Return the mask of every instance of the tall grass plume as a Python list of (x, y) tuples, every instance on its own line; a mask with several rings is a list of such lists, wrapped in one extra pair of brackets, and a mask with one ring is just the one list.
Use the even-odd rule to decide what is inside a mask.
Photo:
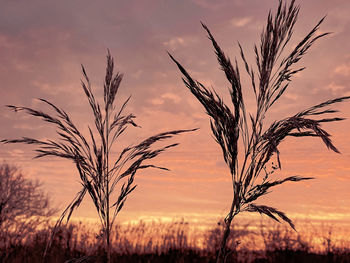
[[(265, 117), (269, 110), (284, 94), (294, 76), (306, 68), (295, 66), (303, 57), (315, 42), (330, 33), (316, 34), (324, 19), (323, 17), (298, 44), (294, 47), (290, 53), (283, 57), (284, 52), (292, 37), (295, 24), (297, 20), (300, 7), (296, 5), (294, 0), (287, 4), (280, 0), (275, 14), (269, 13), (266, 28), (261, 32), (260, 44), (254, 46), (254, 50), (256, 67), (250, 66), (247, 61), (242, 46), (238, 43), (241, 58), (245, 70), (249, 77), (256, 103), (256, 114), (247, 113), (245, 101), (243, 94), (239, 68), (237, 60), (233, 63), (225, 54), (206, 25), (201, 23), (214, 48), (218, 62), (228, 81), (232, 105), (226, 105), (216, 91), (208, 88), (200, 82), (194, 79), (182, 65), (170, 54), (170, 58), (174, 61), (182, 74), (182, 78), (185, 85), (204, 107), (211, 120), (211, 129), (215, 139), (222, 149), (223, 157), (229, 169), (232, 180), (233, 193), (231, 207), (225, 219), (225, 228), (217, 258), (217, 262), (224, 262), (227, 255), (226, 243), (234, 217), (241, 212), (256, 212), (266, 215), (276, 221), (285, 221), (295, 230), (295, 226), (292, 221), (284, 212), (272, 207), (256, 203), (259, 198), (271, 191), (273, 187), (288, 182), (296, 182), (313, 179), (309, 177), (292, 176), (277, 180), (271, 179), (271, 175), (281, 169), (279, 146), (282, 141), (289, 137), (313, 137), (320, 138), (327, 148), (336, 153), (340, 153), (330, 139), (331, 135), (322, 127), (322, 123), (330, 123), (343, 120), (343, 118), (335, 117), (326, 117), (326, 115), (339, 112), (331, 108), (333, 104), (349, 100), (348, 96), (328, 100), (292, 115), (274, 122), (268, 127), (264, 126)], [(238, 153), (243, 153), (243, 160), (239, 162)], [(239, 149), (240, 139), (243, 147)], [(276, 164), (271, 165), (274, 158)]]
[[(97, 101), (93, 92), (91, 83), (84, 67), (82, 66), (83, 79), (81, 84), (93, 114), (94, 122), (92, 126), (88, 126), (89, 134), (84, 136), (69, 116), (63, 109), (44, 99), (38, 99), (52, 108), (54, 115), (33, 108), (8, 105), (8, 107), (16, 112), (24, 112), (55, 126), (57, 130), (58, 139), (41, 140), (25, 137), (17, 139), (4, 139), (1, 143), (17, 143), (35, 145), (36, 158), (48, 156), (53, 156), (71, 160), (75, 165), (80, 177), (81, 189), (60, 216), (54, 229), (58, 227), (65, 218), (68, 222), (74, 210), (78, 208), (86, 194), (90, 195), (96, 209), (102, 228), (101, 238), (105, 241), (105, 246), (107, 262), (110, 262), (111, 244), (111, 233), (116, 217), (123, 207), (128, 197), (136, 188), (134, 181), (135, 176), (138, 171), (148, 168), (154, 168), (166, 170), (168, 169), (144, 162), (154, 158), (169, 148), (175, 147), (177, 143), (171, 144), (161, 147), (152, 148), (155, 143), (169, 139), (176, 135), (194, 130), (176, 130), (160, 133), (150, 137), (137, 144), (124, 148), (118, 156), (111, 156), (111, 149), (118, 139), (126, 130), (130, 126), (138, 127), (135, 121), (135, 114), (124, 114), (124, 110), (129, 101), (130, 97), (117, 110), (115, 102), (123, 76), (121, 73), (114, 74), (114, 61), (108, 51), (106, 72), (103, 91), (103, 104)], [(51, 246), (49, 241), (47, 249)], [(117, 193), (117, 187), (121, 188)]]

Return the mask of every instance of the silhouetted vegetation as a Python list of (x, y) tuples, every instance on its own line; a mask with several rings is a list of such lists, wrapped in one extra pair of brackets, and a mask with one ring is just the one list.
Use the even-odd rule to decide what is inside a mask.
[[(281, 168), (278, 146), (288, 137), (309, 137), (318, 138), (332, 151), (340, 153), (331, 140), (331, 135), (321, 126), (325, 123), (339, 122), (344, 118), (326, 116), (339, 112), (331, 108), (334, 104), (349, 100), (350, 96), (331, 99), (274, 122), (267, 127), (265, 119), (269, 110), (284, 94), (292, 78), (305, 68), (295, 66), (316, 41), (329, 33), (316, 34), (324, 19), (322, 18), (311, 30), (284, 58), (283, 52), (290, 44), (299, 9), (294, 0), (288, 5), (280, 0), (275, 14), (269, 13), (266, 27), (261, 34), (260, 45), (254, 45), (255, 67), (248, 65), (243, 49), (239, 43), (240, 56), (251, 85), (252, 93), (256, 100), (256, 113), (247, 113), (238, 63), (233, 64), (223, 51), (206, 25), (202, 25), (213, 45), (218, 62), (230, 85), (229, 90), (232, 105), (228, 106), (218, 94), (194, 79), (182, 65), (169, 54), (183, 75), (185, 85), (204, 107), (211, 120), (211, 127), (215, 140), (220, 146), (232, 180), (232, 201), (227, 216), (213, 228), (199, 231), (183, 221), (168, 223), (143, 223), (123, 225), (116, 224), (116, 217), (123, 207), (129, 194), (135, 189), (134, 179), (137, 172), (147, 168), (168, 169), (146, 163), (168, 149), (174, 147), (177, 143), (154, 147), (156, 143), (169, 139), (179, 134), (195, 130), (176, 130), (160, 133), (150, 137), (137, 144), (127, 146), (115, 156), (111, 156), (111, 149), (129, 126), (137, 127), (134, 114), (124, 114), (129, 98), (117, 109), (115, 102), (123, 76), (120, 72), (115, 75), (113, 57), (108, 53), (105, 79), (103, 85), (103, 103), (99, 102), (94, 95), (91, 82), (83, 66), (82, 88), (92, 112), (93, 120), (85, 136), (63, 109), (44, 99), (38, 99), (51, 109), (50, 113), (28, 107), (8, 105), (13, 112), (23, 112), (56, 127), (57, 138), (44, 140), (25, 137), (14, 139), (3, 139), (2, 143), (27, 144), (35, 146), (36, 158), (51, 156), (68, 159), (74, 163), (82, 186), (80, 190), (58, 219), (56, 224), (51, 225), (48, 220), (54, 211), (50, 209), (47, 196), (39, 190), (39, 184), (24, 179), (15, 167), (4, 164), (0, 168), (0, 263), (35, 262), (72, 262), (215, 262), (219, 263), (242, 262), (350, 262), (350, 249), (334, 243), (330, 232), (328, 236), (311, 236), (292, 231), (288, 228), (262, 225), (257, 229), (252, 229), (249, 224), (239, 225), (233, 223), (233, 219), (241, 212), (257, 212), (268, 216), (277, 222), (284, 221), (295, 231), (294, 223), (285, 213), (273, 207), (255, 203), (262, 196), (278, 185), (312, 179), (308, 177), (294, 176), (279, 178), (273, 177)], [(96, 209), (100, 225), (98, 231), (82, 223), (68, 223), (72, 214), (80, 205), (88, 193)]]
[[(276, 221), (282, 220), (286, 222), (294, 229), (294, 224), (283, 212), (273, 207), (255, 203), (260, 197), (267, 194), (276, 186), (288, 182), (297, 182), (312, 179), (308, 177), (294, 176), (278, 179), (271, 176), (281, 168), (281, 162), (279, 156), (279, 146), (287, 137), (309, 137), (320, 138), (327, 148), (339, 154), (339, 152), (330, 139), (330, 135), (321, 125), (343, 120), (343, 118), (325, 116), (338, 111), (330, 108), (333, 104), (341, 102), (350, 98), (346, 96), (328, 100), (285, 118), (275, 121), (266, 128), (265, 119), (270, 109), (284, 94), (294, 76), (306, 68), (295, 65), (303, 58), (314, 42), (330, 33), (316, 33), (324, 19), (323, 17), (300, 42), (292, 48), (289, 54), (283, 56), (292, 38), (294, 27), (297, 20), (300, 7), (293, 0), (287, 5), (286, 1), (280, 0), (275, 14), (269, 13), (265, 29), (261, 32), (260, 45), (254, 45), (255, 67), (248, 64), (242, 47), (238, 43), (241, 59), (250, 81), (251, 88), (256, 100), (256, 110), (254, 114), (246, 111), (246, 104), (237, 59), (233, 65), (228, 56), (226, 56), (207, 26), (202, 24), (214, 48), (218, 62), (228, 81), (231, 102), (228, 106), (214, 88), (210, 89), (192, 77), (188, 72), (173, 56), (169, 54), (171, 58), (176, 64), (182, 74), (184, 84), (203, 106), (210, 117), (211, 130), (216, 141), (221, 147), (224, 159), (229, 169), (233, 189), (231, 207), (224, 221), (226, 226), (217, 258), (217, 263), (224, 263), (227, 252), (226, 246), (231, 224), (235, 216), (241, 212), (257, 212), (265, 215)], [(239, 159), (239, 152), (243, 158)]]
[(7, 256), (7, 248), (20, 245), (24, 239), (33, 232), (43, 225), (48, 223), (51, 217), (56, 211), (56, 209), (52, 208), (50, 200), (48, 196), (41, 188), (39, 181), (35, 181), (25, 178), (17, 166), (7, 164), (7, 163), (0, 164), (0, 245), (3, 249), (5, 248), (2, 258), (6, 260)]
[[(134, 180), (135, 175), (138, 171), (148, 168), (154, 168), (168, 170), (167, 168), (157, 166), (146, 162), (156, 157), (166, 150), (179, 144), (175, 143), (160, 147), (153, 148), (157, 142), (169, 139), (176, 135), (194, 130), (176, 130), (160, 133), (150, 137), (138, 144), (126, 146), (117, 156), (111, 156), (110, 152), (119, 138), (130, 125), (138, 127), (134, 120), (136, 116), (132, 114), (123, 115), (130, 97), (117, 109), (115, 103), (123, 75), (119, 73), (114, 74), (114, 61), (108, 51), (106, 73), (103, 87), (103, 105), (96, 99), (92, 90), (92, 85), (84, 67), (82, 69), (84, 80), (81, 85), (93, 114), (94, 123), (88, 127), (89, 132), (87, 137), (80, 131), (70, 117), (63, 109), (44, 99), (38, 99), (43, 103), (47, 105), (52, 109), (53, 113), (47, 113), (33, 108), (8, 105), (8, 107), (16, 112), (22, 112), (40, 119), (47, 123), (55, 126), (59, 137), (55, 139), (40, 140), (33, 138), (24, 137), (17, 139), (3, 139), (1, 143), (17, 143), (35, 145), (36, 158), (52, 156), (71, 160), (76, 166), (80, 179), (82, 187), (76, 196), (63, 212), (53, 230), (53, 235), (65, 217), (68, 222), (74, 210), (78, 208), (87, 193), (90, 195), (96, 209), (102, 228), (101, 237), (105, 242), (105, 250), (107, 257), (107, 262), (110, 262), (110, 236), (116, 217), (124, 205), (128, 196), (136, 187)], [(47, 242), (49, 247), (52, 242)]]
[[(202, 231), (183, 221), (168, 223), (153, 222), (147, 223), (141, 221), (137, 224), (117, 225), (111, 237), (112, 248), (111, 253), (111, 261), (120, 263), (135, 262), (205, 262), (210, 263), (215, 262), (217, 252), (220, 247), (221, 236), (225, 230), (225, 225), (221, 223), (215, 227)], [(323, 233), (309, 233), (299, 234), (279, 225), (265, 225), (261, 224), (259, 228), (254, 228), (248, 224), (235, 226), (231, 230), (227, 245), (228, 251), (227, 262), (240, 262), (244, 263), (259, 262), (315, 262), (319, 263), (326, 262), (350, 262), (350, 250), (336, 243)], [(96, 231), (82, 223), (71, 223), (67, 225), (61, 225), (58, 229), (45, 262), (51, 263), (66, 262), (106, 262), (106, 256), (102, 239), (96, 236)], [(0, 251), (1, 263), (40, 262), (42, 255), (51, 233), (51, 227), (47, 227), (33, 233), (17, 243), (7, 247), (1, 246)], [(6, 261), (3, 255), (7, 254)]]

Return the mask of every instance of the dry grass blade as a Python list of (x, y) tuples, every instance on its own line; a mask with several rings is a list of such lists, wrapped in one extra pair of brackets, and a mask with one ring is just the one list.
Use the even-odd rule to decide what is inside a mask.
[(257, 184), (250, 188), (248, 192), (246, 193), (244, 198), (246, 198), (243, 203), (251, 203), (251, 202), (256, 200), (257, 199), (261, 196), (267, 194), (269, 189), (274, 186), (282, 184), (289, 181), (292, 182), (297, 182), (305, 180), (310, 180), (315, 178), (309, 177), (291, 176), (285, 178), (281, 180), (269, 181), (267, 181), (267, 177), (264, 178), (262, 183), (261, 184)]
[(251, 212), (259, 212), (260, 214), (264, 214), (277, 221), (278, 223), (279, 221), (279, 220), (276, 216), (280, 217), (280, 218), (286, 222), (295, 230), (296, 230), (294, 225), (292, 221), (282, 212), (272, 207), (267, 206), (263, 205), (256, 205), (252, 203), (247, 206), (246, 211)]
[(199, 82), (193, 80), (186, 70), (169, 54), (171, 58), (177, 65), (184, 76), (183, 80), (185, 84), (201, 103), (205, 108), (207, 113), (212, 119), (211, 124), (211, 128), (217, 142), (220, 144), (225, 162), (229, 165), (232, 174), (236, 174), (237, 164), (238, 145), (237, 144), (239, 135), (238, 124), (237, 116), (232, 113), (230, 109), (217, 94), (212, 92)]

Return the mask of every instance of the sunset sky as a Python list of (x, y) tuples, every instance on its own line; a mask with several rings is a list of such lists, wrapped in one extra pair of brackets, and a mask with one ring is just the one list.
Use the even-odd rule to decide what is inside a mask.
[[(115, 1), (20, 1), (2, 0), (0, 11), (0, 106), (0, 139), (28, 136), (39, 139), (56, 138), (55, 131), (51, 126), (22, 113), (13, 113), (4, 106), (8, 104), (33, 107), (38, 109), (49, 110), (36, 98), (44, 98), (64, 108), (83, 131), (87, 131), (87, 124), (90, 120), (91, 112), (80, 84), (82, 63), (93, 83), (93, 91), (101, 99), (105, 69), (107, 48), (115, 59), (116, 69), (125, 74), (117, 100), (119, 106), (129, 95), (133, 95), (126, 111), (137, 116), (136, 121), (142, 128), (130, 127), (127, 134), (118, 142), (115, 151), (159, 132), (177, 129), (201, 128), (196, 132), (183, 134), (168, 142), (181, 144), (158, 157), (151, 163), (169, 168), (172, 171), (150, 170), (139, 172), (136, 177), (137, 188), (128, 199), (120, 217), (119, 222), (143, 219), (156, 219), (169, 220), (182, 217), (191, 222), (214, 222), (225, 215), (230, 206), (232, 191), (229, 171), (223, 160), (221, 151), (211, 135), (209, 119), (201, 105), (183, 85), (179, 71), (167, 55), (168, 50), (198, 81), (215, 88), (229, 104), (227, 88), (228, 83), (218, 66), (212, 47), (199, 21), (206, 23), (222, 48), (232, 59), (239, 56), (238, 40), (243, 47), (249, 60), (254, 64), (253, 45), (258, 42), (269, 10), (277, 8), (278, 0), (241, 0)], [(282, 169), (278, 174), (282, 177), (294, 175), (311, 176), (317, 179), (303, 183), (289, 183), (278, 188), (258, 202), (282, 209), (293, 219), (334, 220), (350, 224), (350, 101), (334, 106), (341, 111), (338, 115), (349, 119), (342, 122), (325, 125), (342, 154), (328, 151), (319, 139), (287, 139), (280, 146)], [(284, 97), (275, 104), (266, 120), (266, 125), (277, 119), (287, 117), (303, 109), (331, 98), (350, 95), (350, 0), (321, 1), (317, 0), (298, 0), (301, 10), (293, 39), (286, 51), (291, 50), (323, 16), (327, 15), (319, 33), (334, 32), (317, 42), (298, 64), (308, 68), (294, 78)], [(18, 145), (0, 145), (0, 159), (19, 166), (28, 178), (39, 179), (55, 204), (63, 210), (80, 188), (79, 178), (73, 164), (68, 161), (52, 158), (32, 159), (34, 147)], [(98, 218), (88, 196), (86, 200), (72, 217), (92, 220)], [(249, 109), (254, 112), (251, 86), (244, 80), (244, 89)], [(242, 61), (238, 59), (242, 74), (244, 74)]]

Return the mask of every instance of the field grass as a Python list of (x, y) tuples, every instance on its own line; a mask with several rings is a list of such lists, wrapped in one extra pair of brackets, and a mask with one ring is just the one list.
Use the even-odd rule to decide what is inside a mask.
[[(111, 255), (111, 262), (215, 262), (225, 224), (219, 223), (214, 227), (203, 230), (182, 220), (169, 223), (157, 222), (146, 222), (141, 221), (136, 224), (117, 225), (111, 239), (113, 249)], [(330, 229), (320, 228), (316, 230), (310, 225), (306, 227), (308, 231), (295, 232), (279, 224), (267, 224), (262, 222), (258, 224), (235, 225), (232, 229), (228, 242), (229, 253), (226, 262), (315, 262), (319, 263), (326, 262), (350, 262), (350, 252), (347, 240), (335, 240)], [(106, 262), (103, 244), (103, 240), (98, 236), (93, 228), (80, 222), (62, 226), (59, 229), (46, 258), (46, 262), (52, 263), (61, 262)], [(47, 226), (15, 244), (9, 244), (0, 248), (1, 263), (40, 262), (47, 242), (50, 237), (51, 229)]]

